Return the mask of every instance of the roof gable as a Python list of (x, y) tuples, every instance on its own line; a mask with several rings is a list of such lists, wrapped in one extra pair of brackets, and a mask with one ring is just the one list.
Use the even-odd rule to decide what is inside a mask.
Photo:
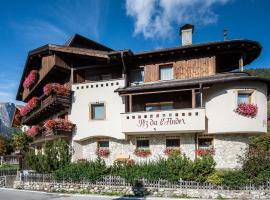
[(76, 34), (73, 36), (68, 40), (66, 42), (64, 45), (65, 46), (74, 47), (90, 49), (105, 51), (112, 51), (112, 49), (99, 43), (89, 39), (81, 35), (77, 34)]

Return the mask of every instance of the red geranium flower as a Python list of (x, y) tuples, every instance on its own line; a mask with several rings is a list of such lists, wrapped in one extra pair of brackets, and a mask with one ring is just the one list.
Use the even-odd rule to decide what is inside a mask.
[(48, 130), (59, 130), (68, 131), (72, 131), (75, 126), (74, 124), (64, 119), (53, 119), (55, 120), (50, 119), (48, 120), (44, 123), (44, 127)]
[(212, 147), (208, 148), (201, 148), (197, 149), (197, 154), (198, 156), (211, 155), (215, 155), (215, 149)]
[(249, 103), (240, 103), (236, 109), (235, 112), (236, 112), (241, 115), (248, 117), (254, 118), (257, 115), (258, 109), (257, 105)]
[(96, 156), (97, 155), (101, 157), (108, 157), (110, 153), (109, 149), (107, 148), (97, 148), (96, 152)]
[(181, 152), (180, 149), (176, 148), (167, 148), (164, 150), (164, 154), (168, 155), (169, 156), (176, 155), (180, 155)]
[(35, 108), (37, 107), (39, 101), (37, 97), (32, 97), (25, 106), (21, 108), (20, 113), (21, 116), (25, 116), (26, 115)]
[(151, 155), (151, 153), (150, 149), (137, 149), (139, 148), (135, 149), (134, 154), (139, 157), (147, 157)]
[(43, 89), (44, 94), (47, 96), (48, 96), (53, 93), (57, 94), (62, 95), (68, 96), (70, 94), (70, 90), (65, 86), (58, 83), (49, 83), (45, 85)]
[(24, 81), (23, 84), (24, 89), (29, 89), (38, 79), (38, 72), (37, 70), (34, 70), (30, 71), (30, 72)]
[(38, 134), (39, 130), (39, 126), (32, 126), (31, 128), (27, 130), (26, 135), (30, 137), (34, 137)]

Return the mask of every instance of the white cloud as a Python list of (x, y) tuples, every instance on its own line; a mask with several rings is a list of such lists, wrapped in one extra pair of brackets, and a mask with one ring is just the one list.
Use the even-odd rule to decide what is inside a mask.
[(135, 28), (134, 33), (135, 35), (142, 34), (146, 38), (167, 38), (170, 36), (173, 29), (173, 24), (192, 23), (198, 25), (205, 25), (217, 22), (218, 15), (213, 12), (213, 6), (218, 4), (222, 5), (232, 0), (126, 0), (126, 14), (131, 17), (135, 19)]

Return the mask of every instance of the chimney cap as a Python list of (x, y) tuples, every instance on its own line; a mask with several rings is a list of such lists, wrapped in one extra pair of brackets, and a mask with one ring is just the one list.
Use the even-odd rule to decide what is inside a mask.
[(190, 24), (186, 24), (181, 27), (180, 28), (180, 34), (181, 34), (183, 30), (193, 29), (192, 30), (192, 34), (194, 31), (194, 25)]

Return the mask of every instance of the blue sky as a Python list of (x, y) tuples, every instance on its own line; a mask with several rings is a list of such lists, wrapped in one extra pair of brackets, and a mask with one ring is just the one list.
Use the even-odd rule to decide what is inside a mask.
[(57, 44), (62, 44), (75, 33), (79, 33), (92, 39), (102, 43), (114, 49), (130, 49), (136, 52), (146, 50), (169, 47), (173, 47), (179, 45), (179, 27), (185, 23), (193, 23), (195, 26), (194, 43), (223, 40), (223, 29), (228, 28), (228, 39), (250, 39), (259, 41), (263, 45), (263, 50), (261, 56), (246, 68), (263, 68), (270, 67), (270, 44), (269, 40), (270, 30), (269, 22), (270, 16), (270, 0), (264, 0), (146, 0), (48, 0), (44, 1), (30, 0), (10, 0), (1, 2), (0, 13), (0, 102), (11, 102), (20, 103), (15, 101), (15, 96), (28, 51), (48, 43)]

